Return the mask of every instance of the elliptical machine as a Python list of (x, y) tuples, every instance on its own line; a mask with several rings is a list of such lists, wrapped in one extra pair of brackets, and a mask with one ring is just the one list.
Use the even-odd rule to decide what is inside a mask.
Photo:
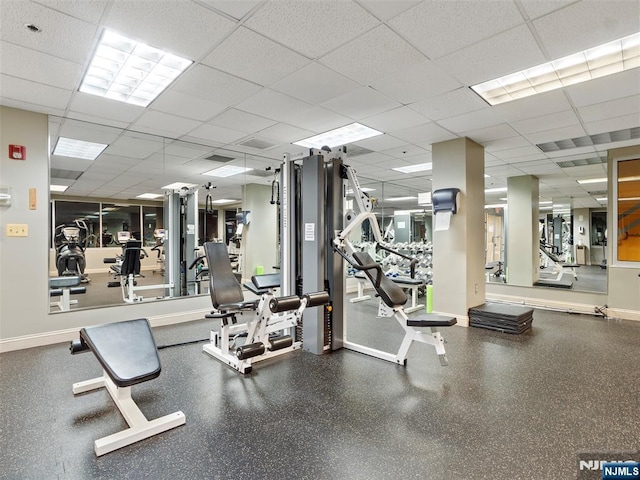
[(87, 247), (89, 230), (86, 224), (83, 220), (74, 220), (74, 222), (60, 225), (55, 228), (54, 237), (56, 252), (56, 265), (59, 276), (80, 276), (82, 283), (88, 283), (91, 279), (84, 273), (86, 265), (85, 256), (85, 251)]

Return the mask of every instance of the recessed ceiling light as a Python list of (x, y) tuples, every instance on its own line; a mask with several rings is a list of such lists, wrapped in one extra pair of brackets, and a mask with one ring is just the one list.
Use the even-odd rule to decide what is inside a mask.
[(539, 205), (552, 205), (552, 201), (539, 201)]
[(78, 158), (89, 160), (95, 160), (104, 150), (109, 145), (67, 138), (63, 137), (59, 137), (53, 153), (54, 155)]
[(181, 182), (176, 182), (172, 183), (162, 187), (162, 189), (174, 190), (178, 190), (184, 188), (191, 188), (196, 186), (196, 184), (193, 184)]
[(343, 145), (384, 134), (379, 131), (358, 123), (353, 123), (327, 132), (303, 139), (292, 144), (310, 148), (322, 148), (323, 146), (334, 147)]
[(415, 196), (406, 196), (402, 197), (399, 197), (387, 198), (384, 200), (392, 202), (397, 201), (416, 200), (417, 200), (417, 197)]
[(225, 204), (239, 202), (239, 200), (233, 199), (226, 199), (222, 199), (213, 200), (212, 203), (214, 204)]
[(146, 193), (138, 195), (137, 194), (136, 198), (145, 199), (156, 199), (163, 196), (162, 194)]
[(205, 172), (201, 175), (203, 175), (218, 177), (228, 177), (242, 173), (252, 170), (252, 168), (230, 165), (225, 165), (225, 166)]
[(68, 186), (60, 185), (50, 185), (50, 192), (63, 192), (67, 190), (68, 188)]
[(79, 88), (80, 92), (91, 94), (144, 107), (148, 105), (194, 62), (192, 61), (122, 36), (107, 29), (103, 34)]
[(640, 33), (636, 33), (608, 43), (527, 69), (472, 86), (473, 90), (491, 105), (495, 105), (544, 92), (553, 90), (631, 69), (640, 66)]
[(413, 173), (423, 171), (432, 170), (432, 163), (423, 163), (421, 164), (411, 165), (402, 167), (392, 168), (392, 170), (404, 173)]
[(485, 209), (496, 208), (504, 208), (508, 205), (504, 204), (488, 204), (490, 205), (485, 205)]
[(485, 193), (492, 193), (505, 192), (507, 191), (507, 187), (499, 187), (495, 188), (485, 189)]
[(605, 177), (601, 178), (597, 178), (587, 179), (577, 180), (577, 183), (579, 184), (583, 184), (602, 183), (607, 182), (607, 178)]
[(600, 198), (596, 198), (597, 201), (602, 202), (607, 202), (608, 200), (608, 198), (606, 197), (602, 197)]
[(540, 207), (539, 210), (551, 210), (554, 208), (551, 206), (542, 206), (544, 207)]

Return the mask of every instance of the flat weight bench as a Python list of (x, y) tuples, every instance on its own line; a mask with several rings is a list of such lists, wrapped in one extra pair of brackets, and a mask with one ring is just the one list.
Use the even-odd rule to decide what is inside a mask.
[(49, 279), (50, 292), (50, 297), (61, 297), (60, 301), (51, 303), (50, 306), (58, 307), (62, 311), (66, 311), (70, 310), (70, 305), (79, 303), (77, 302), (79, 301), (70, 299), (70, 295), (82, 294), (86, 293), (86, 287), (80, 286), (81, 280), (81, 276), (62, 276)]
[[(419, 310), (425, 306), (418, 303), (419, 288), (427, 284), (422, 280), (404, 276), (400, 276), (398, 277), (387, 277), (402, 288), (411, 289), (411, 306), (403, 309), (407, 313), (411, 313)], [(364, 294), (364, 290), (367, 279), (365, 273), (361, 272), (357, 272), (354, 276), (357, 280), (358, 293), (357, 297), (350, 299), (350, 303), (355, 303), (367, 300), (372, 296)]]
[(279, 273), (275, 273), (271, 274), (255, 275), (251, 277), (251, 282), (246, 282), (243, 286), (256, 295), (260, 296), (273, 290), (280, 287), (281, 277)]
[(149, 422), (131, 397), (131, 386), (157, 378), (160, 374), (161, 368), (157, 348), (147, 319), (138, 319), (85, 328), (80, 331), (80, 339), (71, 343), (71, 353), (75, 354), (91, 350), (103, 368), (103, 376), (93, 379), (73, 384), (73, 393), (78, 394), (105, 387), (128, 424), (130, 428), (94, 441), (95, 455), (100, 456), (139, 441), (176, 427), (185, 424), (185, 416), (181, 410)]

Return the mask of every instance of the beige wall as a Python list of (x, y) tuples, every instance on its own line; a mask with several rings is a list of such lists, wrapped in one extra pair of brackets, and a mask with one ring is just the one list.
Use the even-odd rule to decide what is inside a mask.
[(273, 273), (277, 258), (276, 246), (277, 238), (277, 205), (270, 205), (271, 193), (271, 187), (267, 185), (251, 184), (245, 186), (244, 193), (243, 210), (249, 210), (250, 224), (246, 225), (243, 233), (242, 248), (244, 257), (243, 268), (243, 278), (249, 279), (256, 274), (256, 267), (259, 265), (264, 267), (264, 273)]
[(511, 285), (531, 286), (539, 278), (539, 236), (538, 217), (539, 191), (538, 178), (531, 175), (509, 177), (507, 181), (508, 189), (507, 195), (508, 201), (506, 229), (506, 258), (507, 280)]

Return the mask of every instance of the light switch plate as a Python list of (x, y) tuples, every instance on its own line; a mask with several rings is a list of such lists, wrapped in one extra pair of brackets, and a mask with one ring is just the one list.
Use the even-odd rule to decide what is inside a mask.
[(7, 237), (28, 237), (28, 224), (6, 224), (6, 233)]

